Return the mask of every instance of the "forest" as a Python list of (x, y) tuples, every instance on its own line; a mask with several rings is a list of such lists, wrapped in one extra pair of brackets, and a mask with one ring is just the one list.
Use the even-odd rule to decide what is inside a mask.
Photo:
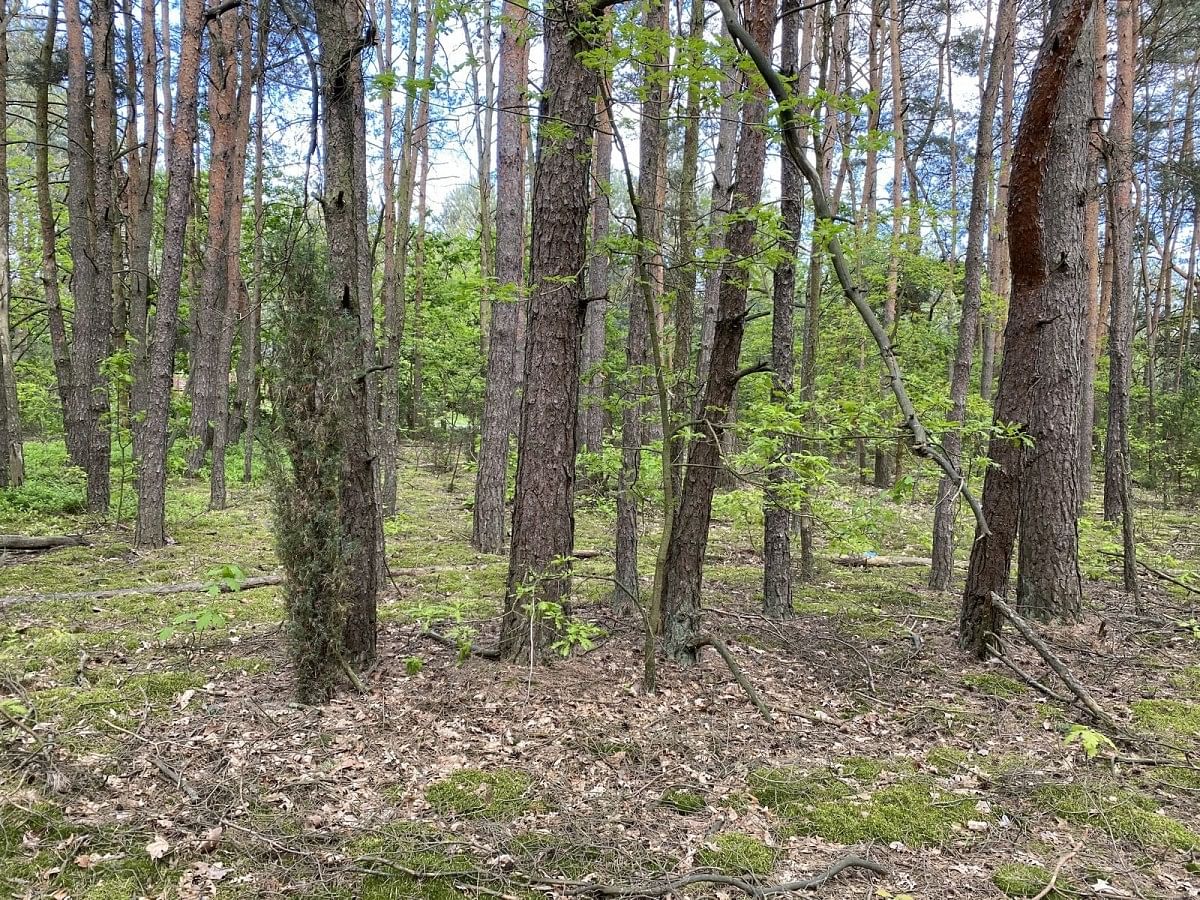
[(1200, 3), (1177, 0), (0, 0), (0, 898), (394, 900), (816, 896), (900, 900), (1200, 897), (1200, 129)]

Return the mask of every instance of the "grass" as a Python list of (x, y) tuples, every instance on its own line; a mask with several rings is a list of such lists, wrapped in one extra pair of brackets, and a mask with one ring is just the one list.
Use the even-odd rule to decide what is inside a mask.
[(1131, 707), (1135, 723), (1156, 733), (1196, 738), (1200, 737), (1200, 705), (1193, 701), (1160, 699), (1152, 700), (1147, 699), (1134, 702)]

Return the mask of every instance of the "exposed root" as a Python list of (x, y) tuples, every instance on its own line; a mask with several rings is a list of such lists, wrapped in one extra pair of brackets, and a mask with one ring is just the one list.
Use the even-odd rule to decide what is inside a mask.
[(738, 683), (751, 701), (768, 722), (773, 722), (774, 718), (770, 708), (762, 699), (739, 665), (726, 644), (717, 637), (710, 635), (700, 635), (693, 645), (697, 651), (706, 646), (712, 647), (723, 659)]

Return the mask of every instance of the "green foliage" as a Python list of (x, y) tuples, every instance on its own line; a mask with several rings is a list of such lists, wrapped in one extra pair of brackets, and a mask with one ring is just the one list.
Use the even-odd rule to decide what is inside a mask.
[(1102, 733), (1085, 725), (1073, 724), (1064, 739), (1064, 746), (1069, 747), (1077, 743), (1083, 750), (1088, 759), (1093, 759), (1103, 750), (1115, 750), (1116, 747), (1112, 740)]
[(426, 791), (426, 798), (435, 811), (442, 815), (498, 821), (508, 821), (534, 808), (531, 779), (522, 772), (506, 769), (489, 770), (463, 769), (431, 785)]
[(246, 576), (243, 570), (235, 564), (225, 564), (209, 569), (206, 574), (207, 580), (204, 591), (210, 596), (214, 597), (223, 592), (230, 592), (235, 593), (240, 592), (246, 580)]
[(184, 612), (177, 615), (171, 620), (171, 624), (160, 629), (156, 638), (161, 642), (167, 642), (179, 633), (184, 633), (194, 640), (199, 638), (204, 632), (225, 628), (226, 622), (224, 617), (217, 609), (208, 608), (197, 612)]
[(715, 869), (729, 875), (742, 875), (749, 874), (762, 875), (769, 874), (774, 867), (776, 856), (776, 851), (759, 840), (743, 833), (735, 832), (726, 832), (717, 836), (710, 846), (701, 847), (697, 852), (695, 857), (697, 865), (707, 868)]

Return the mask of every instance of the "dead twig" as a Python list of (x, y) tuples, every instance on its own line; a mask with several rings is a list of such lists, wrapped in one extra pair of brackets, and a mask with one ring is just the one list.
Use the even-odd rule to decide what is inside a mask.
[(1068, 698), (1054, 691), (1040, 682), (1010, 659), (1009, 655), (1004, 651), (1005, 645), (1002, 639), (993, 633), (991, 637), (992, 645), (992, 657), (1002, 664), (1026, 684), (1053, 700), (1069, 707), (1072, 701)]

